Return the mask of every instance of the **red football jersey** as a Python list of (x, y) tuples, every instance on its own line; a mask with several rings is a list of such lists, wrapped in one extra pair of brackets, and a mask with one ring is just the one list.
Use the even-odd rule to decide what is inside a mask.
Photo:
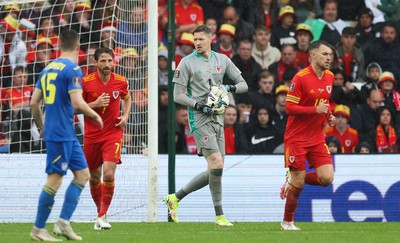
[(128, 88), (128, 84), (126, 78), (120, 75), (111, 72), (111, 77), (107, 84), (105, 84), (99, 79), (98, 72), (94, 72), (84, 77), (82, 82), (83, 96), (84, 100), (88, 103), (94, 102), (101, 94), (106, 93), (110, 95), (110, 102), (108, 106), (94, 109), (101, 117), (103, 120), (104, 127), (101, 131), (98, 124), (89, 118), (84, 118), (84, 143), (94, 143), (99, 142), (113, 138), (122, 139), (122, 134), (123, 130), (114, 126), (120, 121), (116, 118), (121, 116), (120, 111), (120, 99), (126, 99), (130, 97), (130, 93)]
[(296, 74), (292, 80), (290, 88), (286, 100), (286, 111), (288, 115), (288, 120), (284, 137), (285, 145), (290, 146), (294, 146), (307, 147), (316, 145), (325, 142), (324, 125), (327, 115), (325, 114), (316, 114), (316, 106), (321, 102), (329, 102), (330, 97), (332, 92), (332, 88), (334, 77), (333, 73), (326, 69), (320, 80), (310, 65)]
[(13, 105), (25, 102), (30, 100), (31, 94), (33, 92), (34, 88), (33, 86), (25, 86), (21, 89), (23, 90), (20, 90), (16, 88), (11, 88), (7, 90), (7, 96), (11, 104), (12, 105)]
[[(179, 25), (183, 25), (194, 24), (199, 25), (203, 23), (204, 21), (204, 16), (202, 7), (198, 4), (196, 3), (192, 3), (186, 8), (182, 5), (181, 1), (175, 1), (175, 15), (176, 23)], [(166, 20), (168, 17), (168, 11), (165, 11), (163, 16)]]
[(339, 139), (340, 142), (343, 149), (343, 153), (354, 153), (356, 148), (359, 144), (358, 131), (352, 128), (348, 127), (342, 136), (335, 127), (330, 127), (325, 130), (326, 137), (327, 136), (333, 136)]

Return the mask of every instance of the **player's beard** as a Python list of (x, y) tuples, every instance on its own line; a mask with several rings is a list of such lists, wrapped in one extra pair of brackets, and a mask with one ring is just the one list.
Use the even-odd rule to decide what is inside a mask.
[(106, 76), (110, 75), (110, 74), (112, 70), (113, 69), (108, 68), (104, 68), (102, 69), (98, 69), (100, 73), (104, 76)]

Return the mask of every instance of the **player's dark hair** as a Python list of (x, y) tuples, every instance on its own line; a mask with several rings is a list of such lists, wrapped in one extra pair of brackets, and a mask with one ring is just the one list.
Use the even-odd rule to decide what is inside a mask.
[(26, 68), (23, 66), (16, 66), (13, 71), (13, 75), (14, 75), (18, 72), (23, 72), (27, 73), (28, 72)]
[(61, 51), (74, 51), (79, 41), (79, 37), (78, 33), (74, 30), (70, 29), (66, 29), (60, 33), (59, 39), (60, 41), (60, 47)]
[(103, 53), (111, 55), (112, 58), (113, 56), (113, 51), (111, 49), (107, 48), (100, 48), (96, 50), (94, 54), (94, 58), (97, 62), (101, 54), (105, 54)]
[(319, 40), (312, 42), (309, 46), (309, 51), (316, 50), (314, 49), (319, 49), (320, 47), (320, 46), (324, 45), (330, 48), (334, 49), (334, 47), (332, 45), (325, 41), (321, 40)]
[(194, 29), (193, 34), (196, 33), (204, 32), (207, 36), (211, 37), (212, 35), (212, 31), (205, 25), (199, 25), (201, 26), (197, 26), (195, 30)]

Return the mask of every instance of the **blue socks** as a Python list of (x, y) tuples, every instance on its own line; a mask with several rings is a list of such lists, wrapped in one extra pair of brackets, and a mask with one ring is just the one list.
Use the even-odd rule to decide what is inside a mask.
[(40, 228), (45, 228), (46, 222), (51, 212), (54, 202), (54, 198), (56, 193), (57, 192), (52, 189), (48, 187), (44, 186), (40, 194), (39, 198), (38, 209), (35, 224), (34, 222), (35, 227)]
[(80, 198), (80, 195), (84, 187), (84, 185), (79, 184), (73, 181), (72, 181), (68, 188), (67, 189), (65, 195), (64, 203), (61, 211), (60, 218), (64, 219), (68, 221), (69, 221), (72, 215), (76, 208)]

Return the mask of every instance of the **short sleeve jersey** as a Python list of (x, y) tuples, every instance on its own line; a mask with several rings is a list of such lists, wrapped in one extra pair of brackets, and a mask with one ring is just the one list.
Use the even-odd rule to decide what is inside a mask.
[(22, 89), (22, 90), (16, 88), (12, 88), (7, 90), (7, 96), (11, 104), (12, 105), (13, 105), (25, 102), (30, 100), (31, 94), (34, 88), (33, 86), (24, 86)]
[[(203, 10), (201, 6), (195, 3), (190, 4), (186, 9), (182, 4), (181, 1), (175, 1), (175, 18), (178, 25), (182, 25), (195, 24), (199, 25), (200, 24), (204, 21), (204, 17)], [(168, 11), (165, 11), (163, 17), (164, 19), (168, 18)]]
[[(220, 54), (212, 51), (209, 60), (205, 59), (196, 51), (191, 54), (183, 58), (177, 68), (174, 75), (173, 82), (186, 87), (188, 97), (193, 99), (196, 101), (205, 101), (210, 91), (212, 86), (220, 86), (225, 75), (226, 75), (232, 80), (234, 80), (241, 75), (240, 71), (226, 55)], [(192, 132), (209, 122), (216, 122), (223, 126), (224, 115), (210, 115), (197, 111), (192, 108), (189, 108), (189, 124)]]
[(343, 149), (343, 153), (354, 153), (356, 148), (359, 144), (358, 131), (352, 128), (348, 127), (347, 127), (346, 131), (342, 134), (340, 134), (336, 127), (330, 127), (325, 130), (326, 137), (327, 136), (333, 136), (338, 138), (340, 142)]
[(73, 141), (77, 139), (74, 127), (74, 109), (71, 102), (70, 93), (75, 92), (82, 92), (81, 82), (82, 80), (82, 69), (69, 59), (62, 58), (58, 58), (45, 67), (40, 74), (36, 86), (36, 88), (42, 91), (45, 108), (44, 139), (47, 141), (59, 142), (66, 141)]
[(92, 119), (84, 117), (84, 144), (90, 144), (112, 139), (122, 139), (122, 135), (123, 129), (114, 126), (120, 121), (116, 118), (120, 116), (120, 99), (128, 99), (130, 95), (127, 81), (125, 77), (114, 73), (111, 73), (109, 81), (105, 85), (99, 77), (98, 72), (94, 72), (83, 78), (82, 89), (83, 87), (83, 98), (88, 103), (94, 102), (101, 94), (105, 93), (110, 96), (110, 102), (107, 107), (93, 108), (100, 115), (103, 120), (104, 127), (101, 131), (99, 127)]
[[(324, 71), (323, 75), (320, 80), (310, 64), (308, 67), (298, 72), (292, 80), (286, 100), (300, 106), (310, 107), (311, 106), (316, 107), (320, 102), (329, 101), (332, 92), (332, 88), (334, 77), (333, 73), (328, 70)], [(286, 146), (296, 146), (307, 147), (316, 145), (325, 142), (324, 128), (324, 124), (326, 121), (326, 114), (303, 114), (299, 115), (289, 115), (284, 138)]]

